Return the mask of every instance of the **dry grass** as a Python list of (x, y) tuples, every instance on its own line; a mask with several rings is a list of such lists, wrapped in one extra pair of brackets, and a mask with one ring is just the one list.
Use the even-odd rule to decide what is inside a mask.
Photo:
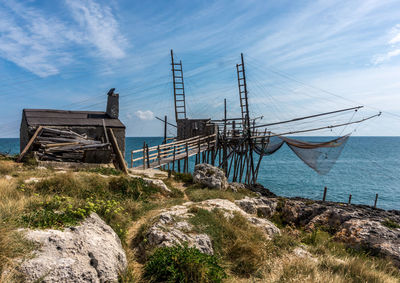
[[(17, 227), (17, 217), (31, 201), (31, 197), (27, 197), (21, 192), (17, 190), (17, 185), (15, 180), (7, 180), (1, 177), (0, 182), (0, 266), (1, 282), (10, 282), (15, 276), (15, 262), (12, 260), (18, 257), (24, 257), (29, 255), (30, 251), (34, 248), (32, 244), (24, 239), (22, 234), (15, 231)], [(8, 273), (2, 273), (6, 268)]]
[(10, 175), (15, 171), (17, 167), (15, 163), (15, 162), (8, 160), (0, 160), (0, 176), (6, 175)]
[[(230, 220), (223, 217), (216, 212), (207, 212), (199, 210), (192, 222), (199, 232), (206, 232), (213, 240), (213, 244), (218, 256), (222, 258), (229, 277), (225, 282), (395, 282), (400, 282), (400, 272), (387, 260), (375, 258), (364, 254), (347, 250), (344, 245), (334, 242), (329, 234), (322, 232), (307, 234), (298, 230), (282, 229), (282, 235), (268, 242), (258, 230), (251, 226), (238, 215)], [(19, 165), (8, 160), (0, 160), (0, 282), (17, 282), (15, 270), (16, 258), (23, 258), (29, 255), (33, 247), (32, 243), (26, 241), (15, 229), (25, 226), (21, 221), (22, 215), (40, 203), (53, 200), (56, 195), (69, 197), (75, 204), (80, 204), (90, 197), (98, 199), (116, 199), (124, 209), (122, 214), (112, 219), (112, 225), (125, 222), (129, 224), (126, 242), (129, 243), (138, 232), (140, 227), (160, 209), (179, 204), (186, 200), (199, 201), (214, 198), (224, 198), (232, 201), (244, 197), (252, 192), (243, 192), (235, 193), (204, 189), (194, 187), (186, 188), (182, 182), (175, 180), (167, 184), (178, 188), (181, 191), (185, 190), (185, 196), (169, 196), (150, 190), (141, 191), (140, 198), (136, 199), (124, 195), (124, 191), (110, 189), (109, 183), (114, 177), (104, 178), (93, 172), (69, 172), (61, 175), (51, 170), (38, 170), (32, 167)], [(128, 271), (121, 275), (120, 282), (136, 282), (141, 280), (142, 265), (138, 263), (133, 250), (124, 243), (128, 259)], [(294, 248), (301, 245), (310, 252), (310, 256), (301, 257), (293, 252)], [(44, 178), (36, 184), (24, 184), (24, 180), (32, 177)], [(8, 180), (1, 175), (11, 175), (15, 177)], [(11, 272), (2, 272), (6, 269)]]

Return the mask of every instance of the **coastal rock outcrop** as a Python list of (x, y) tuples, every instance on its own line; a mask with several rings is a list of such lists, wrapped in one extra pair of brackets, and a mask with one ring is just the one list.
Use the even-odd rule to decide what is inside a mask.
[(223, 212), (225, 217), (233, 217), (234, 212), (238, 213), (245, 217), (251, 224), (259, 228), (264, 232), (266, 238), (270, 238), (281, 232), (270, 220), (257, 217), (246, 212), (234, 203), (225, 199), (211, 199), (200, 202), (187, 202), (182, 205), (178, 205), (164, 210), (157, 216), (153, 218), (153, 224), (146, 230), (144, 237), (138, 245), (139, 254), (144, 254), (145, 249), (150, 249), (156, 247), (161, 247), (177, 245), (181, 245), (186, 242), (189, 247), (194, 247), (206, 254), (213, 254), (214, 252), (210, 237), (206, 234), (201, 234), (194, 232), (193, 227), (188, 220), (195, 215), (191, 209), (194, 207), (205, 209), (211, 211), (215, 209), (219, 209)]
[(200, 164), (196, 164), (193, 174), (193, 179), (194, 183), (200, 184), (212, 189), (215, 189), (224, 190), (228, 188), (228, 181), (224, 173), (220, 168), (211, 165), (209, 164), (204, 163)]
[(18, 269), (25, 278), (25, 282), (114, 282), (118, 281), (118, 274), (126, 268), (127, 264), (127, 259), (120, 240), (114, 231), (96, 214), (94, 212), (78, 226), (68, 228), (63, 231), (57, 230), (23, 230), (27, 238), (40, 246), (39, 250), (35, 251), (33, 257), (21, 263)]
[(336, 239), (345, 243), (350, 247), (367, 249), (371, 253), (391, 258), (396, 265), (400, 267), (400, 211), (387, 211), (363, 205), (351, 205), (340, 203), (316, 201), (298, 198), (287, 199), (283, 198), (271, 198), (261, 197), (251, 198), (247, 197), (243, 199), (235, 201), (236, 204), (249, 214), (255, 214), (259, 217), (274, 217), (283, 223), (299, 227), (309, 231), (317, 229), (322, 229), (329, 232)]
[(275, 213), (277, 205), (277, 201), (274, 199), (269, 199), (264, 197), (254, 198), (245, 197), (244, 199), (238, 200), (234, 202), (246, 212), (250, 214), (256, 214), (256, 215), (269, 218), (270, 217)]

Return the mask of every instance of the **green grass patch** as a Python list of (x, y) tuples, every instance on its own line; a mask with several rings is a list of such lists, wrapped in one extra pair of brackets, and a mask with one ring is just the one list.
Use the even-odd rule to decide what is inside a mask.
[(131, 198), (135, 200), (144, 200), (150, 198), (151, 196), (160, 192), (160, 189), (156, 187), (150, 185), (140, 178), (122, 177), (118, 177), (112, 179), (109, 183), (109, 188), (112, 192), (121, 196), (125, 198)]
[(226, 278), (226, 274), (215, 256), (204, 254), (199, 251), (195, 248), (190, 248), (186, 245), (184, 246), (166, 247), (157, 249), (147, 262), (144, 269), (144, 278), (150, 282), (217, 282), (222, 282), (223, 279)]
[(396, 222), (391, 219), (388, 218), (386, 219), (382, 222), (382, 226), (383, 225), (387, 227), (392, 229), (396, 229), (400, 228), (400, 225)]
[(197, 233), (205, 233), (211, 237), (214, 250), (216, 254), (222, 258), (233, 274), (242, 277), (248, 277), (256, 274), (261, 267), (266, 256), (267, 246), (270, 243), (265, 238), (263, 233), (255, 227), (250, 225), (244, 217), (238, 214), (234, 214), (233, 218), (226, 218), (221, 211), (217, 210), (209, 211), (198, 208), (194, 208), (190, 211), (196, 215), (189, 220)]
[(119, 176), (122, 175), (122, 171), (116, 169), (111, 167), (96, 167), (98, 168), (93, 168), (86, 170), (87, 172), (96, 173), (100, 174), (105, 175)]
[(184, 182), (186, 184), (192, 184), (193, 182), (193, 176), (189, 173), (181, 173), (175, 172), (174, 175), (174, 179), (180, 181)]
[(256, 194), (246, 189), (240, 190), (238, 192), (226, 191), (211, 189), (205, 188), (198, 184), (195, 184), (188, 187), (185, 192), (189, 199), (194, 202), (198, 202), (210, 199), (227, 199), (231, 201), (242, 199), (247, 196), (252, 197), (256, 196)]
[(129, 218), (118, 200), (105, 200), (89, 198), (83, 201), (74, 199), (70, 197), (66, 197), (54, 196), (51, 200), (44, 202), (34, 203), (27, 207), (26, 212), (21, 216), (21, 220), (25, 227), (30, 228), (41, 228), (39, 229), (56, 228), (61, 229), (70, 226), (75, 226), (93, 212), (98, 214), (111, 226), (121, 239), (124, 239), (126, 235), (126, 230), (129, 223)]

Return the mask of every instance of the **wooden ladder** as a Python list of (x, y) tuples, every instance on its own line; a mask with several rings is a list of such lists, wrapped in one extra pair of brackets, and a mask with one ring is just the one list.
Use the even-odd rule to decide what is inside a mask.
[(182, 119), (186, 119), (186, 109), (185, 98), (184, 83), (183, 74), (182, 61), (180, 61), (177, 64), (174, 60), (173, 50), (171, 48), (171, 60), (173, 80), (174, 94), (175, 111), (175, 115), (176, 121)]
[(239, 95), (240, 101), (241, 111), (243, 126), (244, 129), (250, 129), (250, 120), (249, 113), (248, 100), (248, 96), (246, 80), (245, 68), (244, 64), (243, 53), (241, 53), (241, 64), (236, 64), (238, 81)]

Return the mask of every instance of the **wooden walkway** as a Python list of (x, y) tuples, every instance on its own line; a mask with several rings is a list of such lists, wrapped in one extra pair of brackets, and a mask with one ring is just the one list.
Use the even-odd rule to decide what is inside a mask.
[[(180, 160), (184, 160), (183, 171), (187, 171), (188, 165), (188, 158), (196, 155), (196, 160), (200, 161), (203, 156), (203, 162), (207, 162), (211, 161), (210, 158), (209, 153), (215, 150), (217, 141), (216, 134), (206, 136), (199, 136), (187, 139), (151, 147), (148, 147), (148, 145), (144, 144), (142, 149), (135, 150), (131, 151), (131, 168), (137, 169), (158, 168), (171, 163), (174, 171), (175, 161), (178, 165), (178, 171), (180, 171)], [(141, 164), (134, 167), (134, 164), (140, 162)], [(211, 154), (211, 158), (212, 160), (216, 154)]]

